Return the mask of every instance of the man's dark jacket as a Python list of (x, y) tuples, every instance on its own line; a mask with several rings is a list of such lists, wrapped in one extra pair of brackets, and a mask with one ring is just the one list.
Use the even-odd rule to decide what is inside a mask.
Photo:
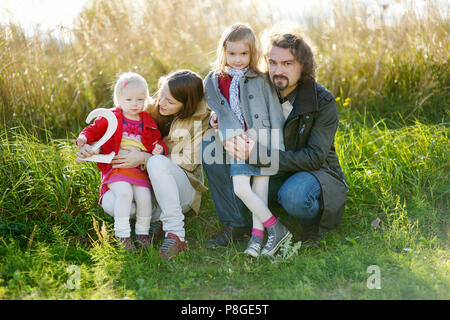
[[(335, 149), (334, 138), (338, 125), (338, 119), (336, 103), (333, 95), (325, 88), (313, 80), (306, 80), (299, 84), (295, 90), (297, 91), (292, 111), (284, 124), (283, 136), (284, 136), (285, 151), (279, 151), (279, 172), (293, 172), (306, 171), (314, 175), (321, 185), (321, 217), (318, 232), (322, 234), (338, 227), (342, 217), (346, 200), (347, 186)], [(259, 161), (267, 164), (270, 160), (257, 157)]]

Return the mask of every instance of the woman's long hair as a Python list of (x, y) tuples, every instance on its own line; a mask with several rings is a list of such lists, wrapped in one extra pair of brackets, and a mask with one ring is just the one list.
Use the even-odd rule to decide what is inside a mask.
[[(202, 78), (196, 73), (190, 70), (179, 70), (160, 78), (158, 84), (158, 90), (155, 95), (147, 110), (156, 122), (164, 138), (169, 132), (171, 124), (175, 116), (181, 119), (187, 118), (193, 115), (196, 111), (198, 106), (204, 95), (204, 91)], [(166, 82), (173, 98), (184, 105), (178, 114), (167, 116), (161, 115), (159, 112), (159, 107), (160, 91)]]

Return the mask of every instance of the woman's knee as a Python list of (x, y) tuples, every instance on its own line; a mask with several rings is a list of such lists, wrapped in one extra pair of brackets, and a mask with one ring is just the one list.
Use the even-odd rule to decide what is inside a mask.
[(154, 155), (149, 158), (146, 164), (148, 173), (150, 175), (157, 174), (166, 169), (168, 165), (168, 161), (172, 161), (171, 160), (164, 156), (160, 155)]

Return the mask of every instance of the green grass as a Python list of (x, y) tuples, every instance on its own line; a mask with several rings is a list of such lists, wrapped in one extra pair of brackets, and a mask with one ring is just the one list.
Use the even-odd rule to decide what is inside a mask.
[[(145, 252), (131, 255), (112, 247), (113, 221), (97, 204), (100, 176), (94, 163), (76, 163), (74, 138), (85, 125), (84, 119), (93, 108), (111, 106), (111, 85), (119, 72), (133, 70), (145, 76), (153, 92), (161, 75), (180, 68), (189, 68), (204, 75), (209, 71), (217, 41), (223, 29), (237, 20), (250, 22), (258, 35), (277, 20), (275, 11), (261, 19), (260, 2), (250, 1), (248, 10), (238, 10), (237, 0), (224, 1), (220, 11), (213, 10), (216, 4), (203, 1), (148, 1), (142, 10), (124, 2), (98, 0), (81, 13), (72, 32), (77, 41), (62, 45), (52, 32), (27, 38), (21, 27), (13, 24), (0, 26), (0, 223), (0, 299), (438, 299), (449, 300), (450, 294), (448, 225), (449, 221), (449, 120), (450, 90), (448, 18), (432, 4), (421, 18), (409, 12), (398, 26), (369, 26), (366, 12), (354, 4), (336, 8), (332, 27), (325, 19), (307, 22), (304, 31), (316, 51), (318, 80), (337, 97), (340, 124), (336, 137), (336, 148), (350, 188), (342, 224), (314, 246), (298, 243), (300, 230), (296, 221), (280, 209), (274, 211), (295, 235), (292, 241), (275, 259), (250, 259), (242, 254), (246, 244), (241, 242), (216, 250), (206, 249), (206, 240), (221, 229), (209, 192), (204, 193), (200, 214), (186, 216), (186, 230), (190, 249), (169, 263), (159, 257), (159, 244)], [(368, 266), (378, 265), (381, 275), (381, 289), (368, 289)], [(67, 284), (74, 284), (73, 266), (80, 271), (79, 289), (70, 289)], [(381, 222), (375, 229), (372, 224), (377, 218)]]
[[(186, 217), (186, 228), (190, 249), (170, 263), (159, 257), (158, 244), (147, 252), (131, 255), (111, 247), (113, 221), (97, 204), (98, 173), (92, 163), (75, 163), (75, 148), (69, 140), (50, 139), (44, 143), (25, 133), (25, 129), (12, 129), (2, 133), (1, 172), (2, 189), (0, 231), (2, 246), (0, 250), (0, 298), (5, 299), (235, 299), (449, 299), (448, 229), (448, 148), (446, 144), (448, 131), (445, 125), (428, 126), (418, 123), (414, 126), (391, 130), (379, 123), (372, 126), (351, 125), (339, 131), (337, 139), (344, 170), (350, 186), (347, 206), (342, 225), (323, 239), (318, 246), (302, 246), (294, 250), (294, 242), (298, 244), (298, 225), (280, 209), (276, 211), (283, 221), (290, 224), (295, 236), (292, 243), (275, 259), (251, 259), (242, 254), (246, 243), (237, 243), (227, 248), (214, 250), (205, 248), (206, 240), (220, 228), (209, 193), (205, 193), (200, 214)], [(372, 265), (379, 266), (381, 273), (381, 289), (367, 289), (366, 282), (370, 275), (366, 269)], [(67, 270), (73, 264), (80, 268), (80, 288), (73, 291), (66, 286), (73, 273)], [(375, 230), (370, 224), (377, 217), (382, 220)]]

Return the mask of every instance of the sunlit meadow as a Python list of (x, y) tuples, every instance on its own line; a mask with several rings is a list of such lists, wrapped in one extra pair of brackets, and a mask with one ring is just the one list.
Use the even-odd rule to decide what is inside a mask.
[[(269, 9), (259, 1), (176, 1), (148, 0), (140, 8), (126, 0), (98, 1), (81, 12), (72, 29), (57, 29), (28, 36), (19, 24), (0, 25), (0, 299), (450, 299), (448, 230), (449, 220), (449, 45), (449, 22), (447, 14), (432, 1), (421, 15), (408, 10), (397, 24), (387, 23), (381, 17), (375, 17), (356, 2), (337, 3), (331, 17), (301, 20), (303, 32), (313, 45), (318, 65), (318, 81), (335, 94), (341, 123), (336, 136), (337, 151), (350, 188), (346, 210), (340, 227), (324, 237), (317, 246), (299, 244), (297, 223), (281, 210), (275, 212), (293, 229), (294, 237), (275, 259), (250, 259), (242, 254), (245, 244), (237, 243), (219, 250), (205, 249), (206, 240), (221, 228), (209, 192), (204, 194), (201, 213), (186, 215), (186, 228), (190, 249), (169, 263), (160, 258), (157, 246), (133, 256), (111, 247), (113, 220), (97, 205), (99, 176), (93, 163), (76, 163), (74, 139), (85, 124), (84, 119), (92, 109), (111, 106), (112, 85), (118, 73), (131, 70), (143, 74), (154, 92), (159, 76), (181, 68), (189, 68), (205, 76), (210, 69), (217, 41), (226, 26), (237, 21), (247, 21), (259, 35), (278, 21), (281, 14), (278, 8)], [(381, 275), (381, 288), (370, 289), (368, 266), (378, 265)], [(80, 280), (75, 288), (69, 285), (72, 275), (69, 266), (77, 266)], [(60, 35), (69, 33), (73, 36), (72, 42), (62, 42)]]

